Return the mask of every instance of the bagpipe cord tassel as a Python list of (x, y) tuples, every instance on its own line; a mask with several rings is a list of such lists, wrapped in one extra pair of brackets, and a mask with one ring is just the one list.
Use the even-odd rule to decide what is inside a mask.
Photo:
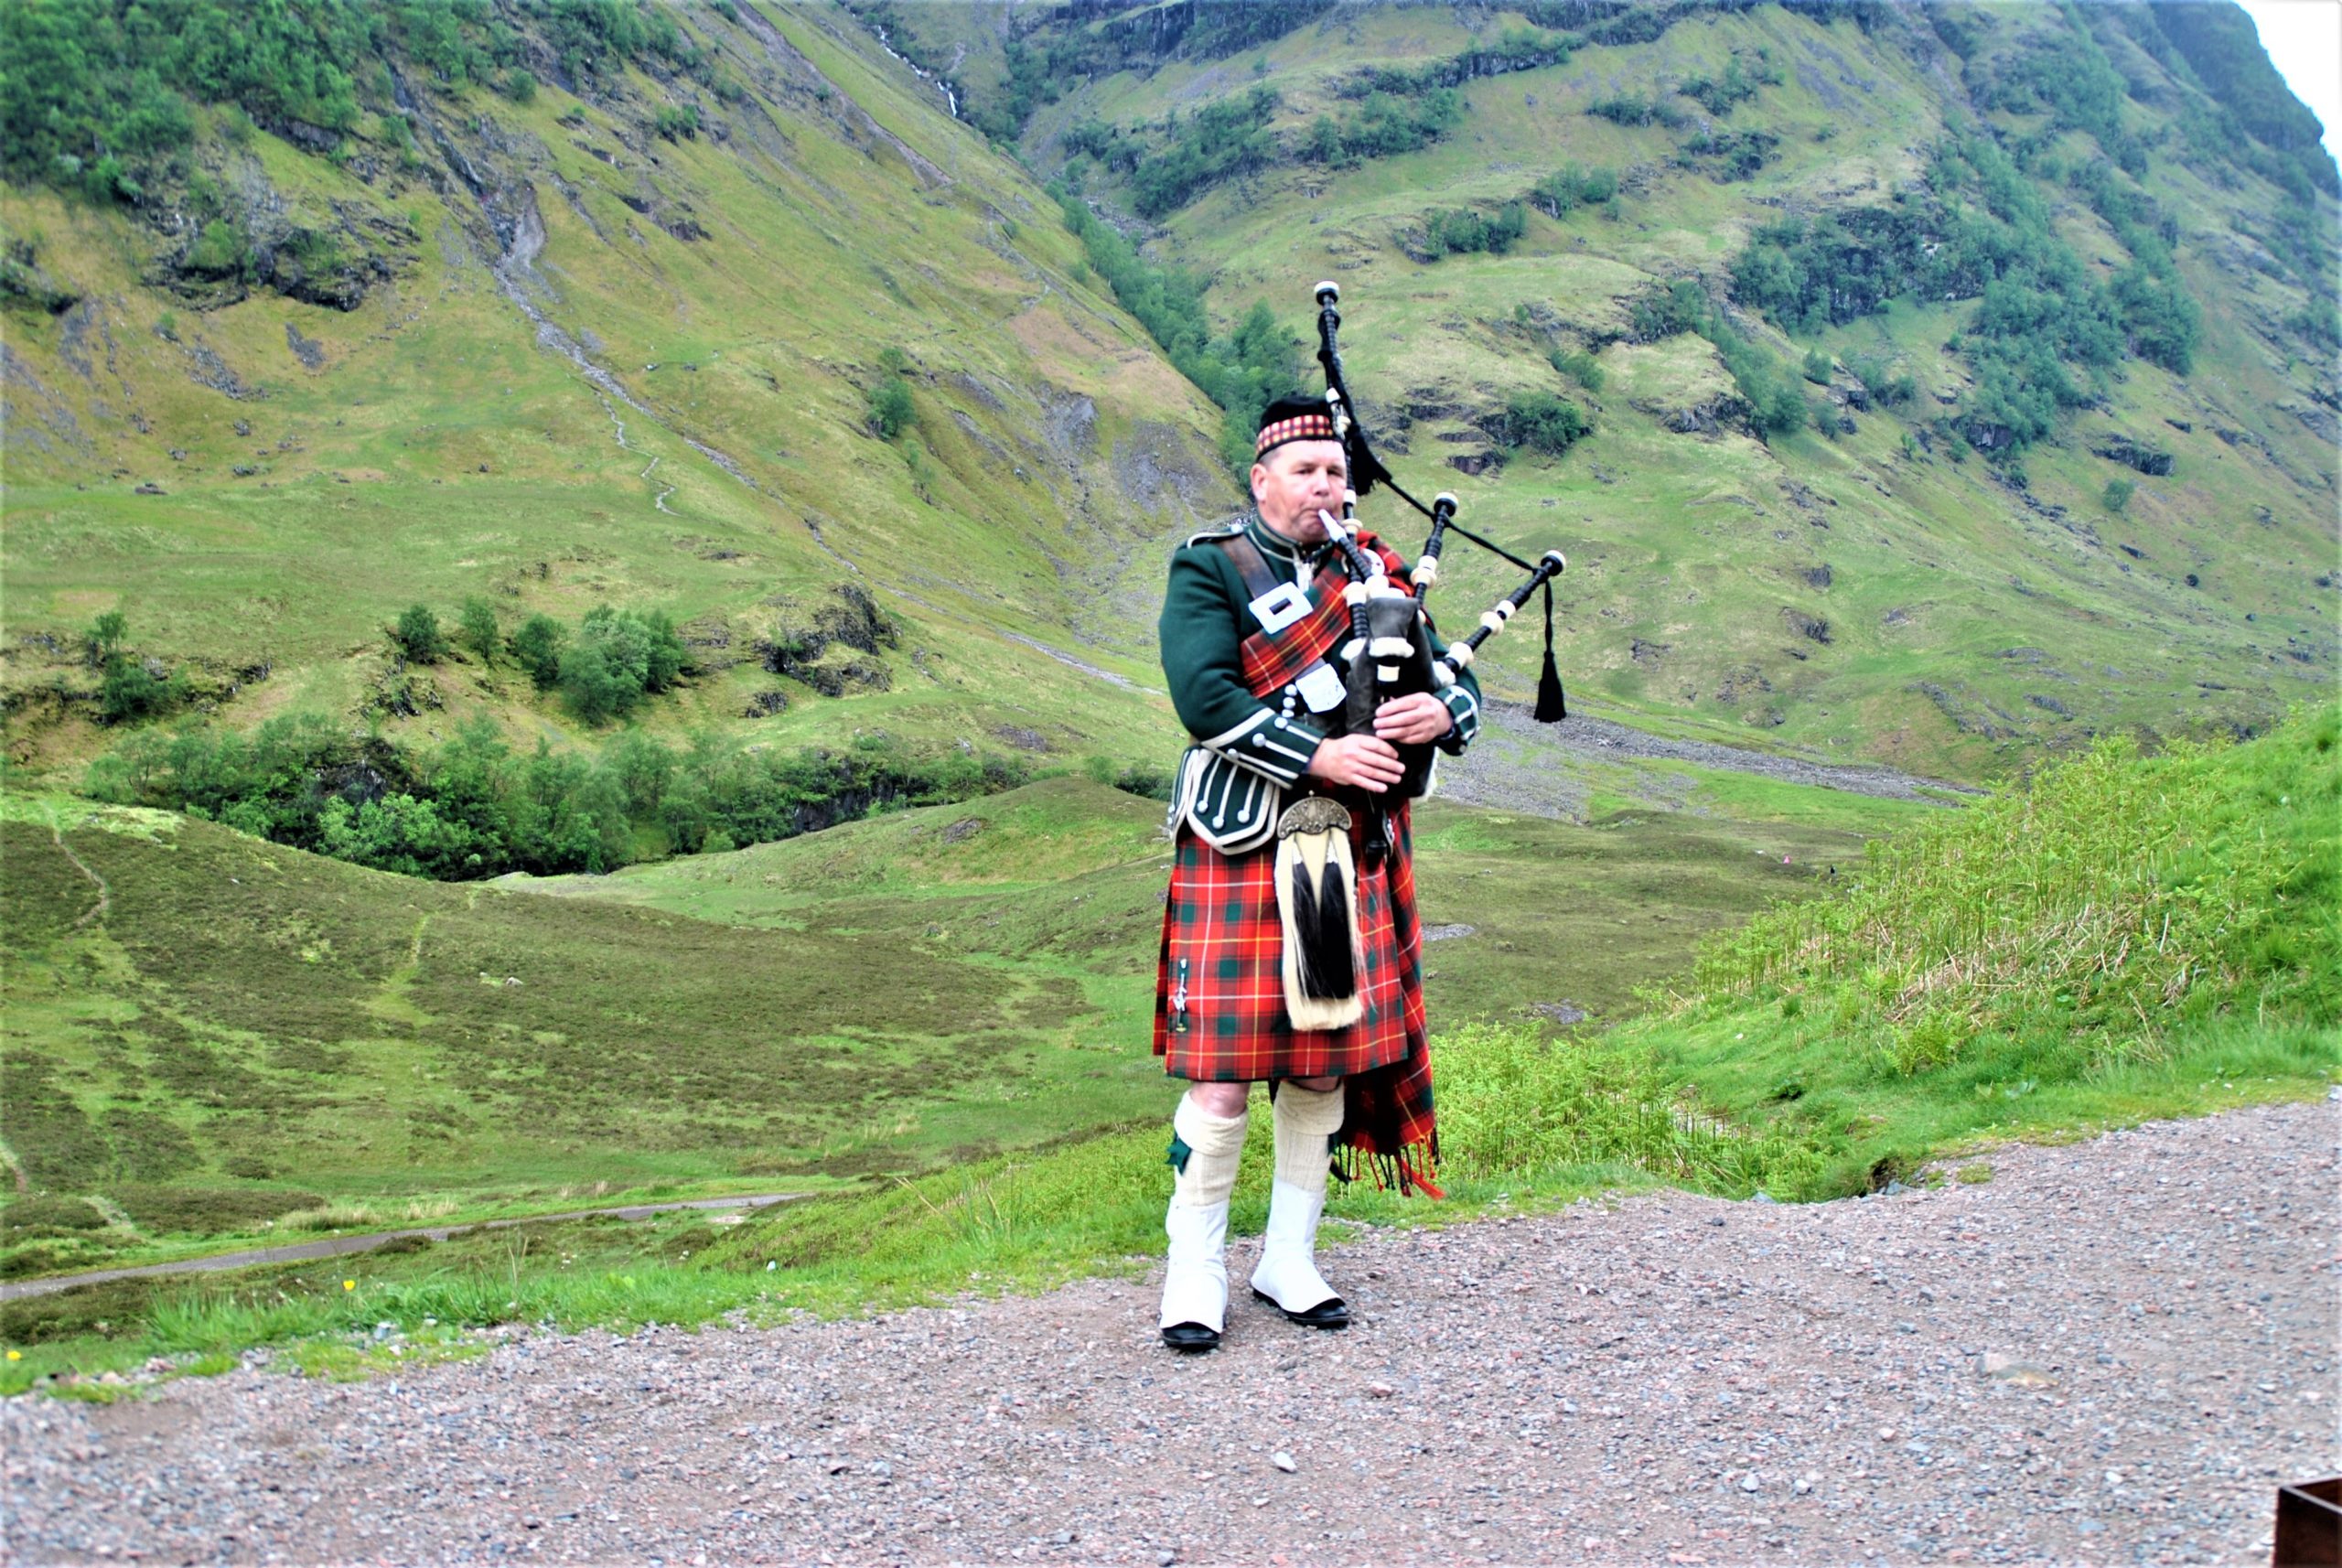
[(1553, 649), (1552, 596), (1550, 580), (1544, 585), (1545, 646), (1533, 716), (1537, 722), (1558, 723), (1566, 716), (1564, 694), (1557, 669)]

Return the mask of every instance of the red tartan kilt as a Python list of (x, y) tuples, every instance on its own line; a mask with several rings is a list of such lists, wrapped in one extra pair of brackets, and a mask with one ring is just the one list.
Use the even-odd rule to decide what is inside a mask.
[[(1370, 868), (1363, 846), (1365, 813), (1354, 811), (1352, 847), (1359, 875), (1358, 905), (1364, 952), (1360, 979), (1366, 1011), (1357, 1025), (1332, 1031), (1295, 1031), (1286, 1014), (1281, 969), (1282, 927), (1274, 882), (1274, 844), (1232, 857), (1217, 851), (1181, 824), (1166, 901), (1159, 961), (1154, 1047), (1169, 1075), (1192, 1080), (1248, 1082), (1284, 1078), (1350, 1077), (1403, 1060), (1421, 1047), (1425, 1035), (1407, 813), (1402, 804), (1391, 818), (1396, 852)], [(1175, 1026), (1183, 983), (1185, 1027)]]

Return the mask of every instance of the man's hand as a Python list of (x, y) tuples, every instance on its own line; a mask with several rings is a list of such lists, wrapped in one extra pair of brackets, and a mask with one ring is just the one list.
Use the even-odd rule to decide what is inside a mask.
[(1415, 745), (1433, 742), (1446, 735), (1453, 726), (1453, 715), (1445, 704), (1429, 693), (1414, 693), (1382, 703), (1375, 715), (1375, 736), (1389, 743)]
[(1314, 754), (1306, 772), (1334, 784), (1356, 787), (1375, 793), (1384, 792), (1402, 777), (1403, 769), (1392, 746), (1384, 740), (1372, 736), (1343, 736), (1322, 742)]

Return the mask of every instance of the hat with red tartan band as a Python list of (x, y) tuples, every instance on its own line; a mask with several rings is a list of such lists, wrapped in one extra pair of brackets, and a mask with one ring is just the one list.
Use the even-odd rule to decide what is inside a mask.
[(1330, 404), (1323, 395), (1310, 397), (1292, 396), (1274, 401), (1263, 411), (1256, 437), (1255, 458), (1262, 456), (1277, 446), (1299, 440), (1335, 440), (1338, 438)]

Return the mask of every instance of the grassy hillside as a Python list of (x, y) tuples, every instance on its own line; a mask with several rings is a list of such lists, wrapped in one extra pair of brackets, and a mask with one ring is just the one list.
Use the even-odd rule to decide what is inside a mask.
[[(1434, 1222), (1666, 1182), (1731, 1196), (1832, 1197), (1905, 1179), (1989, 1180), (1994, 1144), (2326, 1090), (2338, 1069), (2336, 813), (2342, 805), (2341, 714), (2327, 707), (2247, 745), (2139, 757), (2111, 744), (1967, 813), (1928, 816), (1846, 870), (1834, 891), (1711, 935), (1697, 973), (1661, 1012), (1617, 1032), (1563, 1036), (1524, 1010), (1471, 1022), (1466, 964), (1489, 995), (1534, 996), (1553, 976), (1509, 967), (1502, 947), (1518, 933), (1576, 957), (1566, 984), (1596, 997), (1666, 961), (1620, 930), (1566, 878), (1527, 887), (1519, 905), (1433, 950), (1445, 1203), (1403, 1202), (1354, 1187), (1335, 1195), (1337, 1223)], [(725, 1312), (841, 1311), (1143, 1267), (1159, 1248), (1163, 1087), (1120, 1034), (1116, 1050), (1059, 1053), (1107, 1070), (1104, 1081), (1027, 1069), (990, 1119), (1027, 1132), (1139, 1103), (1091, 1137), (1015, 1150), (754, 1217), (551, 1225), (209, 1282), (123, 1282), (0, 1306), (0, 1338), (23, 1354), (0, 1370), (0, 1391), (35, 1385), (109, 1398), (97, 1374), (166, 1355), (178, 1369), (223, 1370), (247, 1345), (278, 1344), (293, 1364), (342, 1375), (478, 1348), (463, 1326), (505, 1321), (697, 1323)], [(450, 944), (525, 932), (626, 939), (641, 955), (640, 990), (673, 943), (722, 944), (752, 957), (833, 876), (860, 889), (857, 919), (896, 897), (930, 916), (924, 950), (876, 925), (789, 937), (852, 946), (864, 983), (983, 960), (964, 931), (1025, 945), (1024, 972), (1092, 976), (1105, 996), (1138, 978), (1097, 966), (1092, 933), (1146, 915), (1116, 900), (1157, 875), (1132, 807), (1063, 785), (881, 822), (597, 881), (598, 898), (427, 887)], [(113, 1042), (49, 1063), (31, 1127), (12, 1081), (7, 1132), (18, 1149), (70, 1097), (124, 1133), (174, 1111), (202, 1151), (239, 1121), (238, 1075), (283, 1069), (220, 1049), (202, 1085), (123, 1082), (166, 998), (193, 993), (144, 940), (134, 891), (142, 853), (293, 858), (206, 829), (119, 817), (61, 825), (65, 844), (109, 878), (110, 906), (81, 929), (94, 885), (60, 854), (57, 889), (10, 922), (47, 919), (42, 962), (114, 966)], [(1773, 845), (1693, 845), (1620, 822), (1569, 844), (1601, 887), (1646, 877), (1709, 887), (1706, 908), (1745, 908), (1778, 884)], [(15, 1237), (125, 1238), (175, 1189), (191, 1205), (227, 1185), (211, 1170), (183, 1170), (169, 1183), (26, 1196), (0, 1212)], [(1491, 831), (1547, 829), (1459, 812), (1426, 827), (1447, 880), (1426, 888), (1427, 918), (1461, 915), (1456, 886), (1521, 875), (1519, 859), (1475, 866)], [(381, 951), (404, 1006), (461, 1020), (464, 976), (437, 976), (427, 936), (418, 971)], [(248, 860), (220, 864), (337, 894), (345, 909), (391, 880), (317, 861), (266, 873)], [(1262, 1222), (1270, 1143), (1262, 1125), (1250, 1141), (1235, 1218), (1241, 1232)], [(814, 1072), (790, 1101), (792, 1119), (849, 1079)], [(1018, 880), (1031, 865), (1065, 878), (1053, 897)], [(630, 1079), (659, 1125), (662, 1082)], [(627, 1168), (608, 1144), (587, 1144), (582, 1164)], [(757, 994), (758, 976), (734, 970), (728, 994)], [(665, 994), (672, 1017), (711, 1003)], [(248, 1196), (275, 1190), (255, 1173), (235, 1183)], [(744, 922), (722, 927), (671, 912), (685, 908)], [(418, 1096), (395, 1072), (379, 1093)]]
[[(484, 605), (499, 639), (543, 615), (573, 629), (601, 602), (672, 617), (691, 664), (627, 722), (667, 737), (710, 730), (793, 746), (883, 730), (916, 750), (1167, 756), (1150, 641), (1163, 545), (1238, 499), (1218, 452), (1226, 420), (1171, 360), (1240, 403), (1281, 358), (1300, 376), (1317, 275), (1348, 285), (1351, 371), (1394, 461), (1510, 544), (1569, 549), (1563, 633), (1574, 696), (1635, 718), (1977, 779), (2111, 725), (2255, 725), (2335, 673), (2334, 360), (2324, 255), (2336, 209), (2287, 106), (2217, 26), (2205, 41), (2092, 10), (1573, 5), (1225, 8), (622, 6), (586, 12), (423, 4), (384, 16), (324, 0), (284, 13), (315, 69), (299, 81), (180, 49), (169, 30), (138, 43), (120, 6), (76, 0), (82, 53), (11, 79), (22, 125), (5, 178), (7, 625), (0, 677), (12, 764), (68, 788), (146, 708), (109, 712), (97, 618), (125, 618), (113, 654), (166, 682), (151, 705), (239, 728), (300, 713), (421, 747), (484, 714), (516, 748), (597, 745), (607, 733), (499, 651), (414, 662), (387, 635), (403, 610)], [(2120, 352), (2057, 371), (2075, 397), (2013, 461), (1993, 432), (2047, 391), (1975, 346), (1978, 299), (1924, 300), (1884, 274), (1885, 306), (1790, 313), (1738, 266), (1782, 220), (2014, 220), (1946, 148), (1972, 133), (2001, 150), (2041, 209), (2026, 241), (2071, 252), (2073, 299), (2122, 300)], [(1131, 314), (1040, 178), (1061, 178), (1141, 243), (1141, 265), (1194, 274), (1206, 306), (1172, 355)], [(1522, 445), (1516, 401), (1571, 401), (1594, 429), (1558, 456)], [(1512, 204), (1521, 231), (1504, 250), (1432, 254), (1433, 220), (1450, 240)], [(1452, 561), (1451, 618), (1502, 584), (1466, 552)], [(2197, 316), (2184, 356), (2138, 314), (2183, 295)], [(954, 82), (969, 119), (882, 48), (872, 27)], [(1487, 672), (1499, 693), (1528, 691), (1520, 649), (1498, 647)], [(16, 0), (0, 16), (37, 62), (36, 6)], [(63, 124), (114, 150), (95, 164), (54, 141)], [(1697, 319), (1650, 308), (1679, 284), (1702, 303)], [(128, 68), (142, 48), (162, 66), (151, 100)]]
[(1131, 1114), (1157, 1091), (1144, 1067), (1072, 1027), (1092, 1011), (1075, 988), (1042, 972), (971, 959), (924, 939), (907, 910), (871, 908), (883, 931), (833, 918), (790, 930), (749, 929), (606, 904), (441, 885), (359, 869), (191, 821), (34, 797), (13, 799), (5, 824), (10, 932), (4, 1129), (19, 1189), (118, 1203), (134, 1225), (102, 1235), (61, 1234), (14, 1253), (17, 1270), (54, 1269), (100, 1254), (246, 1232), (295, 1209), (328, 1210), (317, 1224), (563, 1204), (586, 1192), (787, 1187), (1018, 1145)]
[[(882, 727), (914, 743), (1138, 751), (1166, 711), (1150, 698), (1153, 582), (1166, 542), (1235, 499), (1213, 456), (1218, 419), (1108, 296), (1079, 276), (1079, 251), (1028, 176), (962, 130), (843, 12), (724, 6), (612, 11), (673, 17), (682, 42), (569, 71), (543, 16), (510, 7), (450, 27), (510, 62), (450, 78), (399, 23), (350, 62), (360, 106), (336, 129), (191, 95), (192, 140), (143, 166), (139, 199), (102, 200), (14, 172), (0, 192), (9, 244), (5, 690), (12, 760), (66, 782), (115, 736), (94, 725), (98, 680), (83, 635), (104, 611), (126, 617), (130, 656), (188, 677), (187, 706), (238, 727), (302, 710), (422, 743), (483, 712), (521, 746), (592, 739), (590, 728), (510, 665), (464, 652), (428, 667), (397, 659), (384, 633), (413, 603), (452, 621), (467, 599), (486, 599), (504, 636), (538, 613), (572, 624), (599, 602), (671, 615), (693, 653), (682, 688), (639, 714), (656, 733), (714, 726), (789, 745)], [(841, 585), (873, 592), (893, 642), (822, 654)], [(908, 389), (912, 423), (883, 439), (869, 417), (873, 395), (892, 381)], [(341, 294), (287, 278), (301, 246), (344, 261)], [(510, 74), (533, 68), (534, 89), (520, 102)]]
[[(13, 1232), (5, 1267), (20, 1273), (207, 1248), (285, 1224), (317, 1229), (575, 1206), (580, 1196), (792, 1188), (952, 1164), (1158, 1113), (1168, 1092), (1145, 1048), (1165, 861), (1157, 806), (1112, 789), (1061, 778), (965, 804), (901, 811), (754, 850), (692, 856), (606, 876), (450, 886), (364, 870), (180, 817), (37, 796), (12, 796), (0, 827), (10, 944), (0, 1126), (20, 1193), (96, 1206), (113, 1224)], [(1425, 920), (1459, 928), (1432, 948), (1430, 1001), (1444, 1017), (1616, 1019), (1695, 942), (1861, 852), (1845, 828), (1644, 812), (1579, 828), (1531, 817), (1435, 807), (1423, 821)]]
[[(1232, 324), (1261, 302), (1305, 336), (1313, 279), (1342, 282), (1350, 378), (1405, 478), (1462, 495), (1466, 518), (1520, 550), (1558, 543), (1570, 553), (1564, 662), (1583, 693), (1645, 714), (1705, 715), (1771, 736), (1968, 776), (2110, 726), (2263, 723), (2335, 678), (2337, 585), (2333, 169), (2314, 152), (2265, 145), (2225, 118), (2235, 70), (2195, 70), (2144, 7), (1685, 5), (1283, 8), (1257, 38), (1185, 37), (1141, 48), (1142, 8), (876, 7), (901, 36), (938, 35), (921, 60), (958, 59), (979, 121), (1013, 89), (996, 60), (1007, 42), (1051, 65), (1046, 86), (1015, 100), (1024, 152), (1144, 241), (1155, 263), (1207, 280), (1211, 317)], [(1778, 255), (1783, 224), (1853, 232), (1798, 310), (1784, 308), (1751, 254)], [(1531, 395), (1572, 400), (1595, 429), (1556, 458), (1518, 443), (1508, 408)], [(1514, 203), (1523, 232), (1501, 252), (1436, 254), (1430, 226), (1440, 214), (1497, 218)], [(1964, 236), (2017, 251), (1932, 293), (1899, 279), (1944, 264)], [(2102, 310), (2106, 336), (2038, 361), (2030, 347)], [(1541, 195), (1562, 172), (1616, 178), (1609, 199)], [(1502, 575), (1463, 553), (1460, 596), (1491, 593)], [(2054, 299), (2042, 329), (1996, 326), (2036, 297)], [(1445, 124), (1393, 115), (1454, 92)], [(1499, 657), (1495, 682), (1519, 693), (1525, 671)], [(1651, 308), (1688, 288), (1695, 315)]]

